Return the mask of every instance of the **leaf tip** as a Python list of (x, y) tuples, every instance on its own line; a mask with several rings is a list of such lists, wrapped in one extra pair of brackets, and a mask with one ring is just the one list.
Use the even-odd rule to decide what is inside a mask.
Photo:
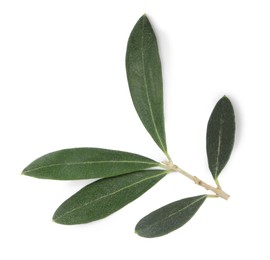
[(52, 222), (59, 224), (62, 224), (60, 220), (59, 222), (60, 217), (58, 216), (57, 215), (57, 209), (56, 211), (52, 217)]
[(64, 222), (62, 222), (59, 220), (60, 219), (54, 216), (52, 218), (52, 222), (56, 224), (60, 224), (65, 225), (67, 224)]
[(139, 20), (143, 21), (144, 22), (149, 22), (149, 21), (148, 17), (146, 13), (144, 13)]
[(21, 173), (22, 176), (30, 176), (27, 174), (27, 170), (25, 168)]
[(59, 221), (59, 218), (55, 218), (54, 215), (51, 220), (54, 224), (69, 225), (67, 223)]
[(37, 176), (33, 175), (31, 171), (30, 171), (26, 168), (21, 172), (21, 176), (35, 177)]
[(229, 96), (224, 95), (223, 96), (220, 100), (220, 101), (224, 101), (231, 104), (231, 102), (229, 98), (227, 97)]
[(141, 237), (148, 238), (150, 237), (145, 236), (142, 231), (141, 233), (140, 230), (136, 228), (135, 229), (135, 234)]

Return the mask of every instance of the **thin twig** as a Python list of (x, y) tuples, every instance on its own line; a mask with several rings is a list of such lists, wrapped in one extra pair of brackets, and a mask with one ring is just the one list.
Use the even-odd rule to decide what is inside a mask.
[(202, 187), (215, 193), (216, 195), (217, 196), (226, 200), (228, 200), (230, 196), (219, 187), (221, 186), (215, 187), (214, 187), (206, 183), (195, 176), (193, 176), (180, 168), (176, 165), (170, 160), (171, 161), (164, 162), (161, 165), (162, 167), (167, 169), (171, 171), (175, 171), (180, 173), (191, 180), (196, 184)]

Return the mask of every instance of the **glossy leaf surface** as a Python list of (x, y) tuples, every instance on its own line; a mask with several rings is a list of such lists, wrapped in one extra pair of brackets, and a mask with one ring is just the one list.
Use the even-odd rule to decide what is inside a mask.
[(115, 177), (99, 180), (86, 186), (63, 203), (56, 211), (53, 217), (55, 222), (68, 225), (85, 223), (101, 219), (111, 214), (120, 209), (140, 196), (154, 185), (165, 176), (166, 172), (162, 170), (145, 170), (147, 171), (142, 171)]
[(165, 235), (179, 228), (189, 221), (194, 215), (201, 206), (206, 199), (207, 195), (202, 195), (194, 197), (186, 198), (169, 204), (151, 213), (145, 217), (140, 220), (136, 226), (135, 230), (137, 234), (143, 237), (151, 238)]
[(142, 122), (149, 133), (160, 148), (166, 153), (167, 150), (166, 143), (164, 122), (163, 103), (163, 88), (161, 64), (156, 37), (148, 19), (145, 14), (137, 22), (130, 35), (128, 42), (126, 56), (126, 68), (129, 87), (134, 106)]
[(50, 153), (37, 159), (24, 169), (23, 174), (34, 177), (47, 179), (66, 180), (73, 180), (95, 178), (103, 178), (115, 176), (132, 172), (148, 168), (157, 166), (158, 163), (148, 158), (135, 154), (119, 151), (96, 148), (74, 148), (72, 149), (66, 149)]
[(217, 179), (220, 173), (225, 166), (229, 159), (232, 151), (234, 142), (235, 134), (235, 117), (233, 107), (229, 99), (225, 96), (217, 102), (217, 103), (210, 117), (207, 128), (207, 152), (208, 162), (209, 168), (215, 180)]

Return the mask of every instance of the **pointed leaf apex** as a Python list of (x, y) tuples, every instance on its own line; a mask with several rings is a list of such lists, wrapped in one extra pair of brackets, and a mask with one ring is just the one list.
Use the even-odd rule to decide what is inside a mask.
[(230, 100), (227, 95), (224, 95), (223, 98), (224, 99), (228, 100), (230, 103)]
[(140, 18), (137, 23), (138, 23), (143, 20), (143, 22), (147, 22), (150, 23), (150, 22), (146, 13), (144, 14), (140, 17)]

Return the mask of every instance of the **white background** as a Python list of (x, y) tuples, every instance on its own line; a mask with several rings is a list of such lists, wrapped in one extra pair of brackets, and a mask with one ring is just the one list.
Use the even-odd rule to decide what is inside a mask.
[[(270, 93), (270, 2), (258, 0), (196, 1), (105, 0), (95, 1), (28, 1), (1, 0), (0, 5), (0, 129), (1, 186), (0, 191), (1, 211), (0, 215), (1, 259), (158, 259), (269, 259), (269, 193)], [(230, 160), (220, 177), (221, 186), (232, 196), (227, 202), (220, 199), (209, 199), (190, 222), (180, 229), (166, 236), (154, 239), (145, 239), (134, 234), (134, 227), (139, 219), (160, 206), (187, 196), (202, 194), (204, 190), (178, 174), (170, 174), (142, 197), (106, 219), (80, 226), (61, 226), (50, 221), (54, 211), (63, 201), (90, 181), (65, 182), (36, 179), (20, 175), (21, 171), (33, 160), (46, 153), (65, 148), (88, 146), (115, 149), (139, 153), (157, 160), (166, 159), (140, 123), (132, 104), (125, 75), (125, 53), (128, 36), (135, 23), (145, 12), (148, 16), (157, 34), (163, 68), (166, 129), (168, 149), (175, 163), (189, 172), (208, 182), (213, 183), (207, 164), (205, 148), (205, 134), (207, 122), (215, 103), (225, 94), (232, 100), (235, 109), (237, 126), (236, 143)]]

